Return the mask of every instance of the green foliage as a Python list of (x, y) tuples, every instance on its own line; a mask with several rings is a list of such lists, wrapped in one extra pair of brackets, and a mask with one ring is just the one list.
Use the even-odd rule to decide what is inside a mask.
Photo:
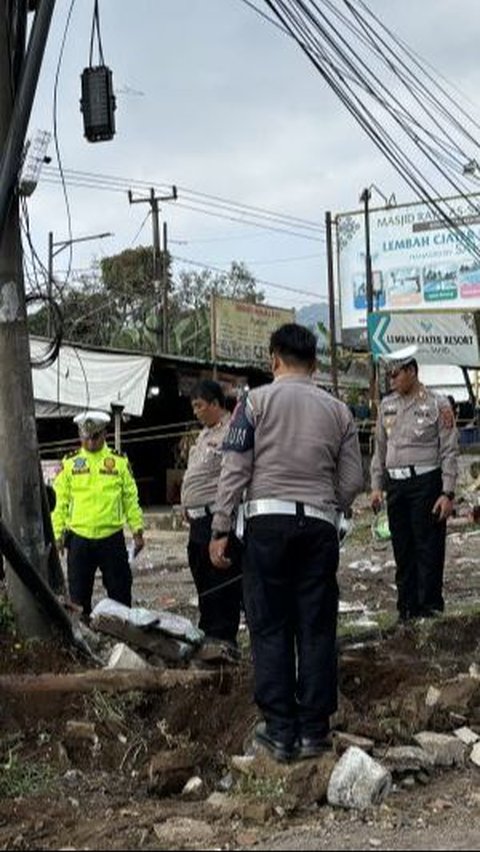
[(212, 295), (224, 296), (252, 303), (261, 303), (264, 299), (264, 293), (258, 290), (255, 279), (244, 264), (240, 262), (233, 262), (228, 273), (215, 273), (209, 270), (198, 272), (180, 272), (178, 281), (174, 284), (171, 296), (171, 311), (170, 315), (171, 337), (170, 344), (172, 353), (199, 358), (209, 358), (211, 353), (210, 330), (210, 304)]
[(34, 761), (23, 760), (16, 754), (15, 749), (11, 748), (8, 753), (7, 762), (0, 765), (0, 798), (12, 798), (31, 795), (45, 792), (52, 784), (55, 774), (50, 765)]
[[(171, 353), (200, 358), (210, 358), (210, 297), (214, 293), (255, 303), (263, 301), (265, 295), (258, 290), (254, 278), (242, 262), (233, 262), (229, 271), (224, 273), (181, 271), (176, 281), (171, 279), (171, 256), (161, 253), (157, 265), (158, 280), (154, 281), (153, 251), (151, 247), (140, 246), (103, 259), (90, 276), (84, 276), (57, 297), (64, 315), (64, 339), (92, 345), (151, 352), (161, 352), (163, 336), (163, 263), (167, 263), (169, 314), (169, 349)], [(47, 308), (42, 308), (29, 318), (29, 333), (45, 335), (47, 327)]]
[(268, 799), (271, 800), (276, 800), (282, 797), (285, 793), (285, 782), (284, 778), (265, 777), (261, 778), (254, 777), (253, 775), (245, 775), (240, 778), (237, 785), (237, 789), (243, 795), (258, 798), (262, 800)]
[(0, 632), (13, 633), (15, 632), (15, 620), (14, 613), (11, 601), (7, 597), (6, 595), (0, 596)]

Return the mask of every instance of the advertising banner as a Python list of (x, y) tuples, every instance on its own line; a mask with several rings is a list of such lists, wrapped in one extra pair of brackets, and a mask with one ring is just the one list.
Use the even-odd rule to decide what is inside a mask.
[(212, 360), (223, 362), (233, 361), (262, 366), (269, 365), (269, 342), (271, 333), (281, 325), (295, 321), (295, 311), (261, 304), (253, 304), (215, 295), (212, 299)]
[(453, 365), (469, 367), (480, 367), (479, 337), (480, 327), (480, 311), (466, 312), (456, 311), (430, 312), (426, 311), (414, 312), (395, 312), (382, 311), (371, 314), (368, 321), (368, 333), (371, 351), (375, 359), (382, 355), (394, 352), (413, 344), (418, 346), (416, 357), (418, 362), (424, 364)]
[[(480, 307), (480, 262), (469, 250), (458, 231), (448, 228), (426, 204), (420, 203), (390, 208), (371, 209), (369, 215), (374, 304), (374, 310), (404, 310), (425, 311), (437, 309), (462, 309), (469, 311)], [(366, 329), (365, 229), (363, 212), (342, 214), (336, 216), (339, 283), (343, 329)], [(480, 250), (480, 213), (472, 215), (472, 204), (465, 198), (450, 199), (448, 205), (452, 218), (463, 234)]]

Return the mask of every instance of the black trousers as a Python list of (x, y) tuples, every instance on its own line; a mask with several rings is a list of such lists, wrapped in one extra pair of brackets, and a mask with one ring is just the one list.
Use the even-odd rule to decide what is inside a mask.
[(255, 683), (255, 701), (264, 715), (269, 735), (289, 744), (299, 735), (306, 737), (322, 737), (328, 732), (329, 718), (337, 709), (337, 680), (336, 631), (338, 607), (338, 588), (336, 576), (339, 556), (338, 537), (334, 526), (321, 520), (301, 516), (265, 515), (248, 520), (244, 564), (244, 600), (252, 646)]
[(123, 531), (120, 531), (103, 539), (87, 539), (72, 532), (68, 533), (67, 540), (68, 555), (67, 560), (69, 593), (72, 602), (82, 607), (84, 615), (89, 616), (92, 608), (92, 597), (95, 574), (98, 567), (101, 571), (103, 582), (109, 598), (131, 607), (131, 599), (132, 577)]
[(444, 611), (443, 589), (443, 577), (445, 556), (446, 522), (439, 522), (432, 513), (432, 509), (442, 490), (442, 477), (439, 469), (404, 480), (389, 480), (387, 487), (387, 509), (393, 548), (396, 564), (397, 608), (402, 618), (430, 615), (434, 611)]
[(188, 560), (198, 595), (200, 616), (199, 627), (208, 637), (231, 642), (236, 644), (240, 618), (240, 611), (242, 599), (241, 564), (242, 544), (231, 534), (227, 554), (233, 562), (227, 570), (216, 569), (212, 564), (209, 556), (212, 516), (206, 516), (191, 521), (188, 548)]

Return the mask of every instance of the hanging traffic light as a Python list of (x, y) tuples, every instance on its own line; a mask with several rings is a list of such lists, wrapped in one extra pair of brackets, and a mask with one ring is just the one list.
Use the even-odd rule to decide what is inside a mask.
[(84, 68), (81, 78), (81, 87), (82, 91), (81, 106), (84, 123), (84, 134), (88, 141), (95, 142), (111, 140), (115, 133), (115, 124), (114, 113), (116, 106), (113, 90), (112, 71), (107, 67), (102, 65)]

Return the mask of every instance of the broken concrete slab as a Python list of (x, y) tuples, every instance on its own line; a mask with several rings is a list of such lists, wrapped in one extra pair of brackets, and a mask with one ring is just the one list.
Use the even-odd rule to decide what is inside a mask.
[(327, 795), (327, 802), (334, 806), (363, 810), (379, 804), (386, 798), (392, 788), (392, 777), (391, 772), (359, 748), (351, 746), (340, 758), (333, 770), (328, 784)]
[(406, 745), (404, 746), (392, 746), (383, 751), (378, 749), (374, 752), (374, 756), (392, 773), (396, 773), (415, 772), (426, 771), (431, 772), (434, 765), (434, 760), (430, 753), (419, 746)]
[(435, 766), (446, 766), (463, 765), (466, 757), (466, 747), (457, 737), (447, 734), (440, 733), (433, 731), (422, 731), (415, 735), (414, 739), (432, 758)]
[(117, 643), (112, 650), (106, 668), (108, 669), (131, 670), (144, 670), (148, 668), (148, 664), (143, 658), (124, 643)]

